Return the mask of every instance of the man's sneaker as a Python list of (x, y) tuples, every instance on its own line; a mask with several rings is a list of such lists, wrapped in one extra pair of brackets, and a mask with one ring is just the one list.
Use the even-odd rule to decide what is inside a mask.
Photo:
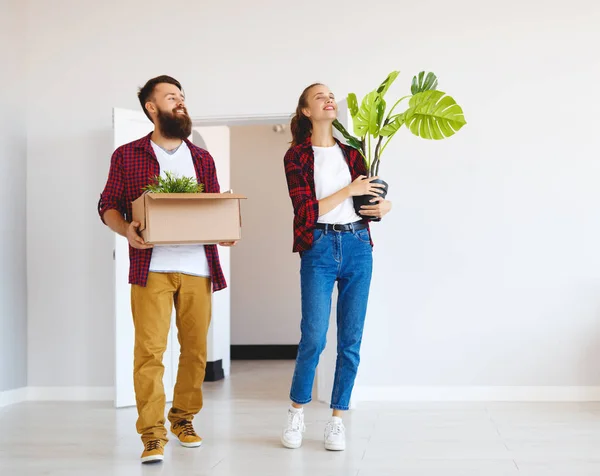
[(191, 421), (187, 420), (180, 420), (171, 424), (171, 429), (172, 433), (176, 435), (181, 445), (189, 448), (198, 447), (202, 445), (202, 438), (197, 435), (194, 429)]
[(162, 462), (164, 458), (164, 444), (161, 440), (157, 439), (153, 439), (145, 442), (144, 450), (141, 456), (141, 462), (144, 464), (150, 464), (155, 463)]
[(283, 431), (281, 439), (282, 444), (287, 448), (294, 449), (299, 448), (302, 444), (302, 433), (305, 431), (304, 416), (303, 410), (295, 411), (288, 409), (287, 424)]
[(332, 417), (326, 426), (325, 431), (324, 437), (325, 449), (332, 451), (341, 451), (345, 450), (345, 428), (342, 422), (342, 419), (338, 417)]

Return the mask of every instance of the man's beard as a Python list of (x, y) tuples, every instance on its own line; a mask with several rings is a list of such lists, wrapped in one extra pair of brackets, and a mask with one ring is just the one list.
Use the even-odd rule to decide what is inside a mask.
[(158, 109), (157, 119), (161, 134), (166, 138), (171, 139), (186, 139), (191, 135), (192, 129), (192, 121), (186, 110), (185, 114), (180, 114), (173, 111), (168, 113)]

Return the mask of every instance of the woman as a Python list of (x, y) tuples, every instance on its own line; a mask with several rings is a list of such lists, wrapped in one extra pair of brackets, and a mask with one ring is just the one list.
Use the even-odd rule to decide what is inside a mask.
[[(338, 351), (331, 403), (333, 414), (325, 429), (325, 448), (329, 450), (345, 450), (345, 430), (341, 416), (349, 407), (350, 398), (359, 363), (359, 353), (367, 305), (372, 269), (372, 245), (368, 223), (370, 217), (382, 217), (391, 210), (391, 203), (378, 196), (380, 185), (372, 182), (378, 177), (366, 178), (367, 171), (364, 160), (358, 151), (340, 143), (332, 135), (332, 124), (338, 113), (334, 96), (324, 84), (313, 84), (303, 91), (291, 124), (293, 142), (284, 159), (287, 182), (294, 210), (294, 252), (299, 252), (301, 257), (301, 299), (302, 307), (301, 336), (290, 395), (292, 401), (281, 440), (286, 448), (300, 448), (305, 427), (303, 405), (310, 403), (315, 372), (320, 355), (325, 346), (334, 284), (338, 283), (337, 323), (338, 327)], [(352, 196), (373, 195), (372, 204), (362, 208), (360, 217), (354, 210)]]

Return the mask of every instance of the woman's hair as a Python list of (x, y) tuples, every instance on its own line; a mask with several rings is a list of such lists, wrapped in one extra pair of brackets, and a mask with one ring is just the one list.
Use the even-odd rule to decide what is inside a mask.
[(321, 85), (321, 83), (314, 83), (307, 87), (302, 93), (299, 99), (295, 115), (292, 118), (290, 127), (292, 135), (292, 140), (291, 145), (295, 146), (304, 142), (312, 133), (312, 124), (310, 120), (301, 110), (308, 107), (308, 94), (311, 88)]

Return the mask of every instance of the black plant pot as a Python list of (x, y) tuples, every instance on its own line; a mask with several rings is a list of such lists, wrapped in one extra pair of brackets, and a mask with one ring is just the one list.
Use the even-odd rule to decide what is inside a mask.
[[(361, 196), (357, 196), (353, 197), (354, 208), (356, 212), (359, 216), (363, 216), (360, 213), (361, 207), (364, 205), (371, 205), (370, 199), (371, 200), (376, 197), (370, 195), (365, 195)], [(384, 188), (378, 190), (378, 195), (385, 199), (388, 192), (388, 184), (384, 180), (378, 179), (371, 182), (374, 183), (383, 184)], [(371, 217), (364, 217), (377, 222), (381, 220), (381, 218)]]

